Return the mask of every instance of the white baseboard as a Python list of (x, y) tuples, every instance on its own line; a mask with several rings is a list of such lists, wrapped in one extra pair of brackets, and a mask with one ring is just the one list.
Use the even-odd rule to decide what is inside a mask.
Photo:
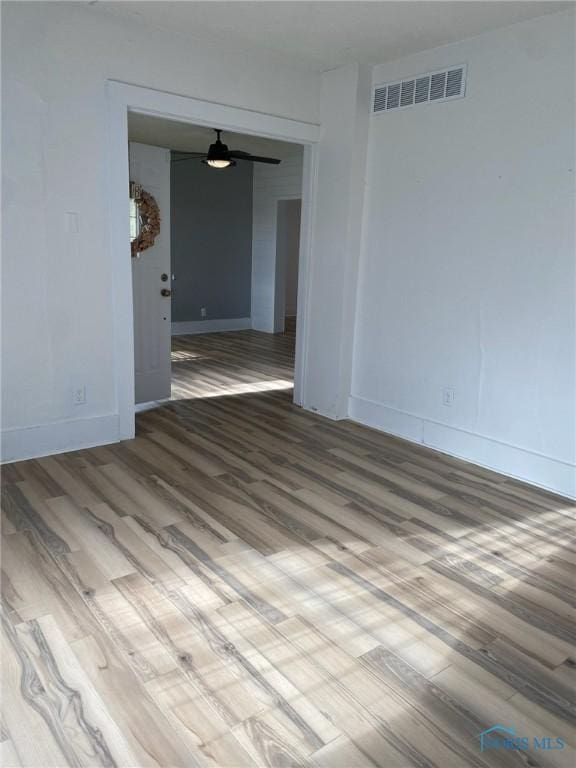
[(436, 450), (571, 498), (576, 498), (576, 466), (567, 462), (522, 448), (388, 407), (375, 401), (353, 396), (349, 401), (349, 418), (362, 424), (429, 447)]
[(2, 463), (7, 463), (103, 445), (119, 441), (119, 418), (117, 414), (110, 414), (29, 427), (12, 429), (2, 431), (0, 457)]
[(219, 319), (195, 321), (173, 322), (171, 325), (171, 331), (172, 335), (179, 335), (198, 334), (216, 332), (221, 332), (239, 330), (246, 330), (252, 328), (252, 322), (251, 318), (233, 318), (229, 319)]

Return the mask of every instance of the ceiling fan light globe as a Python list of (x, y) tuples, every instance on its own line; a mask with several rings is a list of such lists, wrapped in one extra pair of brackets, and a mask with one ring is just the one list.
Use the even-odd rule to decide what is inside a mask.
[(220, 169), (224, 169), (233, 164), (230, 160), (222, 159), (208, 159), (204, 162), (209, 166), (213, 168)]

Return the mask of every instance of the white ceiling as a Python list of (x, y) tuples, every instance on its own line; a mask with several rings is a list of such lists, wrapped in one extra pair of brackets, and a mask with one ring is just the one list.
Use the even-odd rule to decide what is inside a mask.
[(98, 0), (91, 5), (94, 9), (117, 14), (170, 30), (194, 39), (224, 43), (233, 51), (256, 50), (277, 58), (289, 59), (293, 66), (322, 71), (356, 60), (365, 63), (379, 63), (477, 35), (483, 32), (570, 7), (573, 2), (554, 2), (493, 0), (488, 2), (467, 1), (455, 2), (424, 2), (407, 0), (403, 2), (335, 2), (328, 0), (317, 2), (292, 1), (176, 2), (108, 2)]
[[(130, 140), (143, 143), (175, 150), (193, 152), (206, 152), (211, 143), (215, 141), (216, 135), (212, 129), (186, 123), (130, 112), (128, 116), (128, 134)], [(230, 148), (249, 152), (253, 154), (282, 158), (292, 155), (300, 149), (297, 145), (289, 143), (225, 131), (221, 138)]]

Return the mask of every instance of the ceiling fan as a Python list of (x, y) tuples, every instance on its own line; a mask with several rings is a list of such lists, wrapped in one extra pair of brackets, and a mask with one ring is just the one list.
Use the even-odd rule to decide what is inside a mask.
[(188, 160), (196, 160), (200, 159), (204, 164), (216, 169), (224, 169), (236, 165), (236, 160), (240, 160), (271, 164), (279, 164), (282, 160), (273, 158), (258, 156), (239, 150), (229, 150), (228, 146), (222, 142), (220, 136), (222, 130), (218, 129), (214, 129), (217, 135), (216, 141), (210, 145), (207, 153), (177, 153), (181, 156), (175, 158), (176, 162)]

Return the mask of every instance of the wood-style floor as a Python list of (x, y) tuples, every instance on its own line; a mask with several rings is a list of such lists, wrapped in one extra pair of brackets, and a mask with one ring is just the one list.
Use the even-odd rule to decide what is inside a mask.
[[(2, 766), (130, 766), (195, 767), (264, 766), (469, 768), (574, 765), (576, 657), (574, 651), (575, 561), (573, 508), (567, 500), (349, 422), (333, 423), (291, 405), (293, 337), (239, 332), (177, 338), (174, 350), (174, 402), (139, 415), (135, 441), (5, 466), (3, 473), (3, 712), (1, 741)], [(480, 749), (480, 732), (497, 724), (530, 741), (530, 750)], [(565, 739), (565, 749), (534, 749), (533, 738)]]

